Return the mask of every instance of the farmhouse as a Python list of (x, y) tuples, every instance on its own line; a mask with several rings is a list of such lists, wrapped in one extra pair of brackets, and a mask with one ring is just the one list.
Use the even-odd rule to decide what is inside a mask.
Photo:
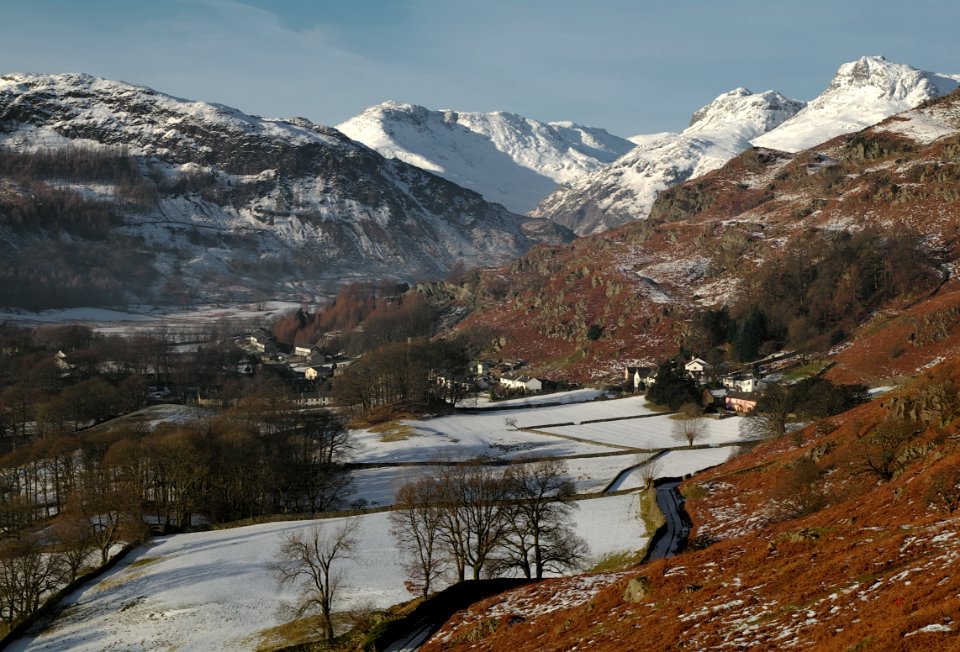
[(625, 380), (629, 385), (630, 383), (635, 391), (641, 387), (647, 388), (655, 382), (656, 374), (656, 369), (649, 367), (633, 367), (627, 366), (624, 371)]
[(743, 374), (732, 374), (724, 377), (722, 380), (723, 387), (737, 392), (750, 393), (758, 391), (761, 385), (761, 380), (753, 375)]
[(758, 393), (730, 392), (725, 399), (725, 405), (726, 409), (735, 411), (742, 414), (747, 414), (756, 408), (760, 396)]
[(699, 358), (694, 358), (685, 364), (684, 369), (690, 376), (692, 378), (699, 383), (703, 383), (707, 381), (712, 374), (713, 368), (709, 363)]
[(522, 390), (532, 392), (538, 392), (542, 390), (543, 386), (541, 380), (530, 376), (511, 373), (506, 373), (501, 376), (500, 381), (500, 385), (505, 388)]

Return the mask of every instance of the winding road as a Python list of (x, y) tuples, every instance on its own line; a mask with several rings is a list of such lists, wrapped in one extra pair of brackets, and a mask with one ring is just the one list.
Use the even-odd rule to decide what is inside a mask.
[(659, 529), (651, 541), (646, 560), (653, 560), (675, 556), (682, 548), (689, 534), (690, 529), (683, 505), (683, 499), (678, 489), (681, 480), (669, 480), (656, 486), (656, 497), (658, 506), (665, 517), (666, 521), (665, 525)]

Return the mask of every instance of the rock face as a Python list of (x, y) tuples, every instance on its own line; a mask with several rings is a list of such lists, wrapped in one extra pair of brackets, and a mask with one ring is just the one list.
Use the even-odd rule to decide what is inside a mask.
[[(38, 173), (47, 186), (107, 205), (117, 222), (109, 237), (139, 248), (160, 279), (175, 278), (190, 299), (238, 299), (267, 294), (295, 296), (313, 292), (318, 283), (389, 274), (407, 280), (439, 275), (461, 260), (467, 267), (506, 263), (537, 242), (564, 242), (573, 235), (545, 221), (526, 218), (484, 201), (480, 195), (399, 160), (389, 160), (331, 128), (316, 125), (303, 118), (280, 120), (252, 116), (225, 106), (178, 99), (146, 88), (82, 75), (13, 75), (0, 76), (0, 144), (8, 155), (35, 156), (53, 151), (88, 152), (81, 158), (96, 167), (108, 159), (123, 159), (138, 177), (121, 188), (115, 177), (93, 174), (82, 166), (70, 172)], [(4, 253), (10, 261), (43, 240), (44, 235), (1, 220)], [(0, 200), (25, 203), (24, 180), (6, 176)], [(132, 182), (138, 191), (138, 202), (122, 198)]]
[(610, 165), (550, 195), (530, 214), (551, 219), (581, 235), (603, 231), (647, 216), (659, 192), (669, 187), (716, 169), (749, 147), (752, 139), (776, 127), (797, 113), (805, 105), (773, 91), (755, 94), (744, 88), (738, 88), (720, 96), (708, 105), (695, 112), (687, 129), (679, 133), (670, 133), (647, 139), (633, 138), (643, 143)]
[(359, 115), (337, 126), (340, 131), (387, 157), (394, 157), (432, 172), (462, 186), (479, 192), (486, 200), (496, 202), (517, 213), (527, 213), (560, 184), (569, 183), (608, 164), (635, 147), (630, 141), (610, 134), (604, 130), (565, 122), (545, 123), (506, 112), (480, 113), (432, 110), (416, 105), (387, 102), (369, 108)]
[(826, 90), (794, 116), (775, 129), (761, 135), (752, 141), (755, 146), (790, 152), (796, 152), (819, 144), (839, 135), (854, 132), (878, 123), (888, 117), (915, 107), (926, 101), (949, 93), (960, 85), (960, 75), (947, 75), (922, 71), (907, 65), (889, 61), (881, 56), (867, 56), (841, 66)]

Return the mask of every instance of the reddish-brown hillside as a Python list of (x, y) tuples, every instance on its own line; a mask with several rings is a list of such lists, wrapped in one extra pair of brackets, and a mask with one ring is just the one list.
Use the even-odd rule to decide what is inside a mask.
[[(649, 219), (559, 247), (537, 247), (508, 268), (472, 275), (462, 287), (432, 285), (424, 290), (469, 312), (465, 323), (493, 326), (504, 334), (503, 356), (527, 358), (541, 374), (589, 379), (600, 377), (628, 364), (654, 361), (677, 351), (689, 327), (692, 310), (734, 303), (764, 261), (775, 260), (786, 252), (816, 252), (819, 242), (839, 231), (857, 232), (871, 226), (890, 236), (909, 229), (922, 235), (922, 246), (946, 277), (953, 274), (960, 234), (960, 93), (954, 93), (856, 134), (844, 136), (795, 155), (753, 148), (719, 170), (661, 193)], [(904, 296), (887, 307), (890, 316), (924, 297), (929, 287), (913, 296)], [(904, 367), (891, 366), (891, 374), (908, 370)], [(880, 364), (875, 373), (887, 374)]]
[[(668, 650), (681, 649), (960, 650), (960, 400), (957, 393), (960, 365), (945, 362), (900, 391), (762, 446), (724, 465), (695, 476), (682, 487), (695, 525), (693, 551), (623, 572), (553, 580), (493, 597), (452, 618), (423, 650)], [(885, 437), (897, 443), (887, 477), (869, 469)]]

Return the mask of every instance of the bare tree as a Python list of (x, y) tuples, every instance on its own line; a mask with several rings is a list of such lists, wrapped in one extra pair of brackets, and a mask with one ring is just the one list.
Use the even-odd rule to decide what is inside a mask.
[(906, 445), (923, 429), (919, 424), (913, 421), (891, 418), (879, 424), (870, 432), (859, 440), (856, 449), (857, 460), (854, 464), (855, 471), (875, 475), (880, 481), (889, 481), (907, 464), (909, 456), (904, 455)]
[(499, 568), (519, 568), (527, 578), (542, 578), (545, 571), (560, 572), (577, 567), (586, 557), (588, 550), (586, 542), (574, 532), (570, 525), (572, 511), (578, 506), (568, 501), (575, 493), (575, 486), (567, 476), (567, 466), (561, 461), (541, 461), (534, 463), (514, 465), (509, 468), (506, 475), (507, 489), (511, 505), (505, 510), (509, 526), (501, 543), (502, 555), (497, 564)]
[(60, 553), (66, 576), (66, 582), (70, 583), (76, 579), (93, 552), (98, 548), (94, 530), (89, 519), (84, 516), (74, 503), (68, 503), (63, 513), (59, 515), (50, 533), (56, 549)]
[(643, 483), (643, 488), (648, 489), (652, 487), (654, 483), (663, 473), (663, 465), (659, 458), (656, 457), (657, 454), (638, 454), (635, 458), (635, 464), (639, 467), (638, 474)]
[(502, 476), (486, 466), (463, 464), (446, 467), (438, 478), (443, 509), (439, 538), (445, 552), (454, 563), (457, 579), (461, 581), (466, 578), (466, 567), (471, 567), (473, 579), (480, 579), (482, 571), (494, 552), (501, 543), (508, 526), (505, 500), (508, 494), (507, 484)]
[(301, 619), (305, 614), (319, 610), (328, 643), (332, 643), (334, 636), (332, 614), (334, 601), (344, 576), (335, 567), (335, 563), (350, 556), (358, 544), (359, 518), (345, 519), (336, 529), (331, 531), (325, 524), (319, 524), (304, 532), (287, 532), (281, 535), (281, 544), (277, 554), (277, 561), (269, 565), (280, 586), (294, 585), (299, 589), (298, 599), (294, 605), (296, 616)]
[(435, 478), (427, 477), (404, 485), (398, 492), (394, 511), (390, 512), (391, 531), (403, 553), (411, 584), (426, 598), (435, 581), (441, 576), (447, 565), (441, 554), (440, 531), (444, 515), (443, 507), (440, 503), (442, 490)]
[(778, 438), (783, 436), (786, 432), (791, 410), (789, 395), (789, 391), (785, 385), (775, 383), (767, 386), (756, 408), (750, 412), (747, 419), (742, 422), (741, 429), (744, 435), (753, 438)]
[(60, 587), (64, 578), (64, 569), (61, 556), (44, 548), (35, 538), (29, 537), (17, 541), (9, 542), (0, 547), (0, 617), (10, 622), (18, 621), (37, 610), (44, 596)]
[(673, 426), (673, 436), (675, 440), (687, 442), (689, 446), (693, 446), (695, 442), (703, 438), (706, 434), (705, 420), (702, 413), (702, 409), (697, 403), (687, 403), (682, 405), (677, 414)]
[(780, 476), (778, 483), (774, 486), (770, 494), (772, 511), (775, 517), (788, 519), (795, 518), (814, 513), (823, 507), (826, 502), (826, 497), (820, 486), (821, 474), (815, 462), (809, 457), (803, 456), (784, 469)]

